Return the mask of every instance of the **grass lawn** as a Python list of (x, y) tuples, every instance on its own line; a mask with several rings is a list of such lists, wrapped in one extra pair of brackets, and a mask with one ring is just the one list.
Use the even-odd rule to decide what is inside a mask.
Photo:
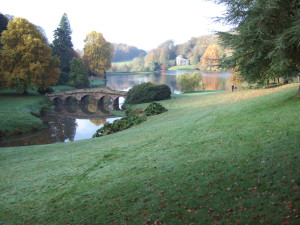
[(0, 209), (0, 224), (191, 224), (299, 224), (299, 189), (300, 179), (299, 175), (300, 139), (300, 100), (295, 98), (299, 84), (292, 84), (273, 89), (254, 90), (209, 94), (198, 93), (183, 95), (161, 102), (169, 111), (160, 115), (151, 117), (143, 124), (115, 134), (90, 140), (52, 145), (5, 148), (0, 148), (0, 192), (1, 196)]
[(174, 66), (169, 68), (168, 70), (195, 70), (199, 68), (190, 65), (186, 65), (184, 66)]
[(57, 93), (67, 91), (75, 90), (75, 88), (70, 86), (62, 85), (59, 85), (55, 86), (51, 86), (52, 89), (54, 93)]
[(40, 108), (50, 106), (47, 98), (42, 96), (36, 95), (32, 95), (26, 96), (15, 94), (14, 91), (5, 90), (5, 91), (0, 93), (0, 130), (5, 131), (6, 134), (10, 134), (17, 130), (24, 132), (29, 131), (34, 128), (41, 128), (43, 125), (42, 120), (32, 115), (30, 112), (39, 113)]
[(100, 78), (92, 78), (94, 79), (90, 79), (90, 87), (97, 87), (105, 85), (105, 80)]

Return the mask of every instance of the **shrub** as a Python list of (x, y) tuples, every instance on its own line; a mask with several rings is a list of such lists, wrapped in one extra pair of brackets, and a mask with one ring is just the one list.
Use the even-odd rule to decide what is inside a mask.
[(146, 116), (150, 116), (160, 114), (164, 112), (168, 111), (165, 107), (158, 103), (154, 102), (152, 102), (152, 103), (148, 105), (148, 106), (145, 110), (145, 114)]
[(130, 128), (132, 126), (137, 125), (147, 120), (145, 116), (126, 116), (121, 119), (113, 121), (113, 123), (105, 123), (103, 127), (97, 130), (93, 136), (93, 138), (107, 135)]
[(178, 76), (177, 77), (176, 79), (180, 87), (182, 92), (189, 92), (193, 91), (197, 88), (204, 88), (204, 85), (201, 74), (200, 72), (196, 72), (192, 74), (188, 73), (184, 73)]
[(167, 85), (163, 84), (158, 85), (148, 82), (147, 83), (143, 83), (138, 85), (136, 85), (129, 90), (127, 96), (126, 100), (126, 104), (134, 104), (145, 103), (149, 102), (162, 100), (171, 98), (171, 91), (169, 87)]

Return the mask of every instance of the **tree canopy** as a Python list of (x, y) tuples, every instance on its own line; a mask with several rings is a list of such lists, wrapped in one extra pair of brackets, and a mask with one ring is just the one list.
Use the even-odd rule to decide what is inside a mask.
[(84, 50), (84, 57), (83, 55), (84, 60), (91, 72), (99, 76), (101, 76), (105, 74), (106, 70), (108, 70), (111, 66), (111, 61), (113, 54), (113, 48), (111, 44), (112, 43), (107, 42), (101, 33), (94, 31), (93, 31), (86, 35)]
[(8, 29), (2, 32), (1, 42), (4, 48), (0, 52), (1, 82), (7, 87), (17, 87), (22, 93), (27, 93), (28, 87), (33, 86), (37, 87), (42, 90), (46, 89), (51, 85), (56, 83), (60, 71), (58, 67), (59, 62), (58, 58), (51, 55), (51, 49), (48, 45), (45, 38), (42, 33), (38, 30), (36, 26), (25, 19), (21, 18), (15, 18), (8, 23)]
[(58, 27), (54, 32), (54, 39), (52, 44), (53, 54), (59, 57), (60, 59), (60, 66), (61, 72), (59, 80), (59, 84), (67, 84), (68, 80), (68, 76), (70, 71), (70, 66), (72, 58), (77, 56), (76, 52), (74, 51), (72, 42), (71, 37), (72, 32), (69, 20), (68, 19), (67, 14), (64, 13), (62, 17)]
[(181, 91), (185, 93), (194, 91), (198, 88), (200, 88), (204, 89), (205, 87), (203, 82), (201, 73), (200, 72), (196, 72), (192, 74), (188, 73), (184, 73), (176, 77), (177, 82), (181, 89)]
[[(7, 30), (8, 21), (7, 17), (0, 13), (0, 38), (1, 40), (2, 32), (5, 30)], [(0, 43), (0, 48), (1, 50), (2, 46)]]
[(71, 62), (71, 70), (70, 72), (68, 84), (77, 88), (82, 88), (87, 87), (89, 86), (88, 71), (86, 66), (83, 62), (81, 58), (76, 58), (74, 57)]
[(227, 9), (226, 14), (218, 20), (234, 27), (231, 32), (220, 32), (219, 35), (224, 44), (233, 50), (232, 55), (224, 60), (222, 64), (224, 68), (235, 68), (244, 79), (249, 82), (258, 82), (263, 83), (273, 78), (282, 78), (286, 81), (293, 77), (299, 75), (300, 69), (300, 4), (299, 0), (213, 0), (214, 2), (226, 5)]

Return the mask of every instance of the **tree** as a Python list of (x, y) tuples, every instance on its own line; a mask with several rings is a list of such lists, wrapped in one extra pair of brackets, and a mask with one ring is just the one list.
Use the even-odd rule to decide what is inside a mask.
[(61, 72), (60, 77), (58, 83), (61, 84), (67, 84), (70, 70), (70, 66), (72, 58), (77, 56), (76, 52), (74, 51), (73, 46), (71, 39), (72, 30), (71, 29), (67, 14), (64, 13), (62, 17), (58, 27), (54, 32), (54, 39), (52, 44), (53, 54), (54, 55), (58, 56), (60, 59), (60, 66)]
[(286, 82), (291, 78), (297, 76), (300, 71), (300, 31), (299, 27), (300, 21), (300, 4), (299, 0), (254, 0), (250, 1), (240, 0), (213, 0), (216, 2), (227, 6), (226, 15), (218, 20), (235, 27), (231, 32), (220, 32), (219, 35), (224, 44), (233, 50), (232, 56), (226, 58), (222, 63), (223, 68), (232, 68), (236, 67), (241, 76), (247, 81), (253, 83), (257, 82), (264, 83), (271, 79), (279, 77), (284, 78)]
[(190, 92), (196, 90), (196, 88), (204, 88), (204, 84), (202, 80), (202, 76), (201, 76), (200, 72), (196, 72), (192, 74), (188, 73), (184, 73), (176, 77), (176, 79), (178, 83), (181, 88), (181, 91), (185, 93), (188, 92)]
[(105, 81), (106, 79), (106, 70), (110, 68), (111, 66), (111, 61), (113, 54), (113, 48), (111, 44), (105, 40), (102, 34), (95, 31), (92, 31), (86, 36), (84, 50), (84, 55), (85, 61), (88, 65), (88, 67), (91, 71), (93, 73), (99, 76), (104, 76)]
[(6, 87), (16, 87), (26, 95), (28, 87), (33, 86), (37, 87), (41, 90), (45, 90), (51, 85), (56, 83), (60, 71), (58, 67), (59, 62), (58, 58), (51, 55), (51, 48), (47, 45), (45, 37), (40, 32), (35, 25), (22, 18), (16, 18), (8, 23), (8, 29), (2, 33), (1, 42), (3, 46), (0, 56), (2, 80)]
[(222, 56), (221, 51), (219, 46), (214, 44), (215, 45), (209, 45), (203, 55), (201, 59), (202, 64), (205, 68), (209, 68), (209, 70), (212, 70), (213, 67), (217, 67), (219, 63), (219, 61), (221, 57)]
[(86, 66), (83, 62), (81, 58), (76, 58), (74, 57), (71, 62), (69, 78), (68, 85), (78, 88), (82, 88), (87, 87), (89, 86), (88, 71)]
[(154, 63), (153, 62), (158, 60), (157, 54), (157, 50), (156, 49), (152, 49), (145, 57), (144, 59), (145, 63), (144, 67), (149, 69), (152, 66), (150, 65)]
[[(8, 21), (7, 17), (0, 13), (0, 38), (1, 40), (2, 32), (5, 30), (7, 30)], [(0, 42), (0, 51), (2, 48), (2, 46)]]

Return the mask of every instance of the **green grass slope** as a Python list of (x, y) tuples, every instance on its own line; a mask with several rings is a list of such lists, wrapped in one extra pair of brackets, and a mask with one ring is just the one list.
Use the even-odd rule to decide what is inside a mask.
[(47, 98), (43, 96), (32, 95), (28, 96), (24, 96), (10, 93), (6, 94), (1, 93), (0, 98), (0, 130), (5, 131), (6, 134), (10, 134), (17, 130), (24, 132), (29, 131), (34, 128), (39, 128), (43, 126), (43, 121), (40, 119), (32, 115), (31, 112), (38, 113), (42, 107), (48, 107), (49, 103)]
[(182, 95), (162, 103), (170, 111), (149, 119), (143, 124), (115, 134), (90, 140), (61, 144), (0, 149), (0, 192), (1, 196), (0, 209), (0, 224), (215, 224), (299, 224), (299, 198), (300, 116), (300, 101), (294, 97), (298, 87), (294, 84), (274, 89), (240, 91), (207, 95), (196, 94)]

